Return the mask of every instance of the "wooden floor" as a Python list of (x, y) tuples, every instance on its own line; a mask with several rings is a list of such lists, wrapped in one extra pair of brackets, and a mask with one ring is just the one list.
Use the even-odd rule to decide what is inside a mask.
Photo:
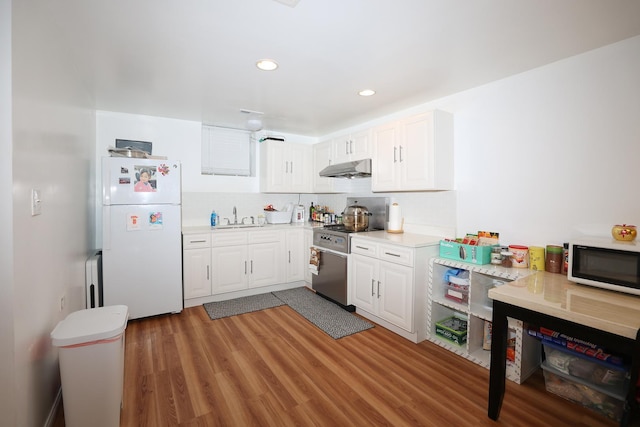
[[(521, 386), (508, 381), (500, 420), (496, 422), (487, 418), (488, 371), (429, 342), (416, 345), (379, 326), (338, 340), (332, 339), (286, 305), (267, 310), (211, 321), (202, 307), (189, 308), (178, 314), (130, 321), (126, 330), (124, 404), (121, 416), (121, 426), (452, 426), (614, 426), (618, 424), (588, 410), (546, 392), (540, 371)], [(64, 426), (63, 416), (58, 416), (55, 426)]]

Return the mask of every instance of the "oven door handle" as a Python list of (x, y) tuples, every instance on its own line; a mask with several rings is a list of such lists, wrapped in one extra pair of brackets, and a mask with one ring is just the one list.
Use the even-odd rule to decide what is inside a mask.
[(349, 255), (339, 252), (329, 249), (313, 246), (320, 252), (322, 252), (329, 253), (336, 256), (347, 259)]

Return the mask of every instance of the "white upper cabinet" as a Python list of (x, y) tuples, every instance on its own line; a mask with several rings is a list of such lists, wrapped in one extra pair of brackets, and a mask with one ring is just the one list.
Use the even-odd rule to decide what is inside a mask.
[(372, 133), (371, 129), (358, 132), (332, 139), (332, 159), (331, 164), (337, 164), (346, 162), (371, 158), (372, 154), (371, 145)]
[(373, 152), (372, 159), (372, 192), (395, 191), (453, 190), (453, 116), (449, 113), (437, 110), (416, 115), (376, 127), (372, 133)]
[(312, 159), (312, 149), (310, 145), (298, 144), (275, 141), (266, 141), (261, 144), (260, 151), (260, 188), (261, 192), (294, 193), (310, 193), (312, 190), (312, 179), (311, 171)]
[(332, 164), (333, 141), (329, 140), (324, 142), (318, 143), (313, 145), (313, 179), (312, 177), (313, 185), (313, 193), (331, 193), (335, 191), (335, 178), (321, 177), (319, 174), (322, 169)]

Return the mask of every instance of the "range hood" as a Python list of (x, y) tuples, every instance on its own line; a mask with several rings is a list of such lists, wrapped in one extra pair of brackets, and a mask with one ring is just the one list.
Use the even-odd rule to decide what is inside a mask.
[(354, 161), (331, 165), (328, 166), (319, 172), (320, 177), (350, 178), (363, 178), (371, 176), (371, 159), (364, 159), (362, 160)]

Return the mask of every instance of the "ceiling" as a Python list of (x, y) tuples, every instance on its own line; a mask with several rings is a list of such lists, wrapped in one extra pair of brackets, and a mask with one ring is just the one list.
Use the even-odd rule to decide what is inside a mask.
[[(496, 80), (640, 34), (640, 0), (302, 0), (294, 7), (272, 0), (60, 0), (55, 2), (32, 0), (27, 7), (59, 25), (51, 37), (60, 37), (72, 52), (83, 72), (96, 109), (200, 121), (210, 124), (243, 128), (247, 118), (240, 109), (264, 112), (265, 129), (309, 136), (319, 136)], [(260, 58), (273, 58), (281, 65), (277, 71), (265, 72), (254, 67)], [(359, 97), (356, 92), (367, 87), (378, 91), (373, 97)], [(14, 9), (24, 5), (14, 0)]]

